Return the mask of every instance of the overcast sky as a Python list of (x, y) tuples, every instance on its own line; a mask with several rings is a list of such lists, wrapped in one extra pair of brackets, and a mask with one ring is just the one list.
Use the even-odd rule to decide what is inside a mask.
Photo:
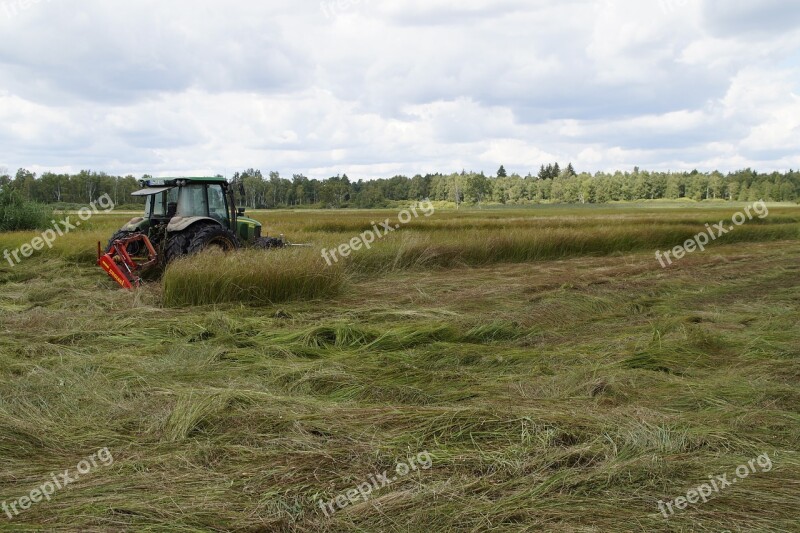
[(320, 178), (342, 173), (356, 179), (466, 169), (494, 174), (500, 164), (523, 175), (550, 161), (573, 162), (577, 170), (673, 169), (732, 170), (749, 166), (765, 171), (800, 167), (800, 2), (788, 0), (391, 0), (125, 0), (0, 0), (0, 168), (65, 171), (86, 169), (136, 175), (229, 174), (250, 167)]

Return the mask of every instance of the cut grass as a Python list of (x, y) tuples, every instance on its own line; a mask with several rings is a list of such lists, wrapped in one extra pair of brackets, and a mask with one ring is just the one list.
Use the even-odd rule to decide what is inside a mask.
[[(800, 332), (797, 320), (800, 304), (800, 242), (723, 242), (704, 253), (695, 253), (665, 271), (652, 256), (656, 246), (626, 253), (577, 248), (563, 256), (531, 262), (496, 262), (478, 255), (452, 262), (478, 266), (448, 268), (433, 261), (409, 268), (351, 270), (346, 288), (334, 296), (292, 299), (271, 306), (263, 295), (242, 306), (245, 290), (229, 303), (164, 308), (162, 286), (152, 283), (135, 292), (119, 291), (96, 267), (52, 252), (0, 271), (0, 501), (13, 501), (102, 447), (109, 447), (116, 460), (9, 521), (0, 513), (0, 531), (72, 531), (795, 531), (797, 523), (800, 431)], [(223, 256), (208, 254), (179, 265), (174, 275), (204, 283), (203, 272), (220, 277), (227, 269), (249, 284), (280, 266), (292, 288), (302, 267), (329, 274), (316, 248)], [(773, 471), (754, 474), (701, 505), (693, 505), (666, 521), (656, 507), (717, 475), (727, 474), (764, 452), (773, 459)], [(434, 457), (431, 470), (414, 472), (327, 519), (318, 506), (426, 449)], [(298, 242), (348, 242), (346, 234), (303, 232), (301, 227), (372, 214), (269, 213), (272, 223)], [(437, 231), (406, 232), (422, 246), (487, 238), (485, 226), (459, 232), (443, 227)], [(593, 211), (584, 229), (588, 240), (606, 216), (628, 216), (630, 211)], [(507, 229), (521, 239), (548, 233), (509, 222)], [(685, 214), (660, 211), (647, 215), (668, 226)], [(489, 215), (462, 211), (453, 217), (479, 226)], [(238, 290), (218, 282), (214, 294)], [(564, 210), (531, 210), (560, 218)], [(610, 222), (608, 236), (627, 228)], [(582, 231), (573, 225), (558, 231)]]

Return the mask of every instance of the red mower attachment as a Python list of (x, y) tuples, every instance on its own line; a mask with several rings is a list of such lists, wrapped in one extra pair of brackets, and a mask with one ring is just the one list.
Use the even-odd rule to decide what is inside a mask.
[[(102, 254), (102, 245), (98, 242), (98, 264), (107, 272), (112, 279), (125, 289), (130, 289), (141, 286), (141, 279), (137, 273), (156, 264), (158, 260), (157, 254), (147, 235), (139, 234), (114, 241), (111, 245), (109, 252)], [(128, 245), (138, 242), (142, 242), (147, 253), (147, 261), (138, 264), (128, 253)]]

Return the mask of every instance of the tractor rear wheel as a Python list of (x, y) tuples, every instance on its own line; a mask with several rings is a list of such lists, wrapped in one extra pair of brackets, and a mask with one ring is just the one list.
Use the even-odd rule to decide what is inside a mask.
[(169, 238), (165, 251), (165, 259), (168, 263), (181, 256), (195, 254), (207, 249), (218, 249), (228, 253), (241, 247), (239, 240), (235, 234), (223, 226), (214, 224), (202, 224), (193, 226), (182, 232), (174, 234)]
[(207, 249), (217, 248), (224, 252), (228, 252), (233, 251), (241, 247), (239, 240), (235, 234), (226, 228), (220, 225), (207, 225), (199, 227), (193, 234), (189, 242), (187, 249), (187, 254), (195, 254)]

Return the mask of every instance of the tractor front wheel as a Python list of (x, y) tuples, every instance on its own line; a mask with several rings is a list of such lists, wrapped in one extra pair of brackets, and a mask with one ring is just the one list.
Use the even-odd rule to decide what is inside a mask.
[(164, 248), (163, 257), (163, 265), (166, 266), (174, 260), (187, 254), (187, 249), (190, 238), (189, 230), (182, 232), (170, 235)]
[[(124, 231), (120, 230), (113, 234), (113, 235), (109, 240), (106, 249), (106, 253), (110, 252), (112, 248), (112, 244), (116, 241), (130, 237), (139, 233), (139, 232)], [(135, 257), (144, 251), (143, 243), (141, 241), (128, 244), (126, 249), (129, 255)]]

